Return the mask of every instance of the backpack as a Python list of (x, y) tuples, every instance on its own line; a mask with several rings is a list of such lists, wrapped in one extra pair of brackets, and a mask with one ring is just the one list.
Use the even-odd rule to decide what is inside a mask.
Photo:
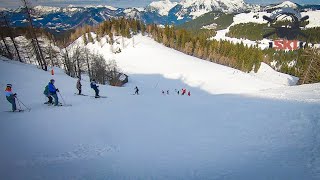
[(44, 90), (43, 94), (48, 95), (49, 95), (49, 90), (48, 85), (47, 85)]

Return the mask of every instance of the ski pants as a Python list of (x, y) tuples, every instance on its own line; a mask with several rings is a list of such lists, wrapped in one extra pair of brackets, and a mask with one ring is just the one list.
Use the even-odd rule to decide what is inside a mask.
[(51, 95), (54, 99), (55, 102), (54, 103), (55, 106), (57, 106), (59, 102), (58, 101), (58, 97), (57, 93), (53, 93), (55, 94), (51, 94)]
[(9, 96), (8, 98), (7, 96), (7, 100), (12, 104), (12, 111), (15, 111), (16, 109), (16, 104), (14, 96)]
[(99, 96), (99, 92), (98, 88), (94, 88), (95, 92), (95, 96)]
[(53, 99), (50, 95), (46, 96), (48, 97), (48, 103), (52, 103)]

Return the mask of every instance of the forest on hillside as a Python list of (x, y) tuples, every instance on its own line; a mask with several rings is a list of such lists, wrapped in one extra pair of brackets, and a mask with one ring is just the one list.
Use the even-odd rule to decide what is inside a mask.
[[(243, 23), (232, 26), (227, 34), (227, 36), (236, 38), (240, 38), (252, 40), (254, 41), (263, 39), (263, 35), (269, 32), (273, 31), (273, 29), (269, 27), (268, 26), (267, 24), (247, 23)], [(297, 40), (298, 40), (311, 43), (315, 43), (319, 44), (320, 42), (320, 27), (315, 27), (313, 28), (303, 29), (302, 32), (306, 37), (300, 36), (299, 35)], [(278, 37), (274, 36), (269, 37), (272, 39), (276, 39)]]

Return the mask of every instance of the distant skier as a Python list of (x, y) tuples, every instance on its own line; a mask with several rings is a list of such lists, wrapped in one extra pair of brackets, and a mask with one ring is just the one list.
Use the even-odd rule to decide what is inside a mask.
[(58, 106), (59, 104), (59, 102), (57, 92), (59, 92), (59, 89), (56, 88), (54, 84), (55, 82), (54, 78), (53, 80), (52, 78), (48, 84), (48, 88), (50, 96), (51, 96), (53, 97), (55, 102), (54, 101), (54, 106)]
[(53, 99), (50, 94), (49, 91), (48, 85), (46, 85), (46, 86), (43, 93), (48, 99), (48, 102), (45, 102), (45, 104), (53, 104)]
[(179, 95), (179, 91), (176, 89), (175, 88), (175, 92)]
[(164, 89), (163, 91), (162, 89), (162, 94), (165, 95)]
[(183, 96), (186, 92), (186, 89), (184, 87), (182, 90), (182, 94)]
[(12, 107), (12, 111), (15, 112), (17, 110), (16, 105), (15, 99), (17, 94), (12, 92), (12, 84), (7, 84), (7, 86), (5, 90), (5, 94), (8, 101), (9, 102), (11, 103)]
[(189, 90), (188, 92), (188, 96), (191, 96), (191, 92)]
[(81, 79), (79, 78), (77, 82), (76, 87), (77, 88), (79, 92), (78, 91), (78, 95), (81, 95), (82, 88)]
[(95, 93), (95, 98), (99, 98), (100, 97), (99, 95), (99, 91), (98, 87), (100, 86), (97, 86), (95, 79), (92, 79), (91, 83), (90, 84), (91, 88), (94, 89)]
[(169, 90), (167, 90), (167, 95), (169, 95)]
[(139, 90), (137, 86), (135, 88), (135, 95), (139, 95)]

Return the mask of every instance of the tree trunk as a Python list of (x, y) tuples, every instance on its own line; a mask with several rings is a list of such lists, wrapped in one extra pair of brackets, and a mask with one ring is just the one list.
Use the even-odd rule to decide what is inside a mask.
[(10, 59), (12, 59), (12, 56), (13, 58), (11, 51), (10, 53), (10, 49), (6, 42), (5, 38), (1, 35), (1, 38), (5, 46), (7, 52)]
[(33, 41), (32, 45), (33, 44), (35, 52), (39, 62), (41, 62), (41, 68), (46, 71), (47, 71), (47, 64), (44, 58), (39, 42), (36, 34), (34, 30), (34, 27), (32, 23), (32, 19), (29, 7), (28, 6), (27, 0), (22, 0), (25, 10), (26, 8), (27, 20), (28, 18), (30, 28), (29, 28)]
[(85, 50), (86, 58), (86, 62), (88, 70), (89, 78), (90, 80), (92, 76), (90, 66), (89, 57), (89, 53), (87, 49)]
[[(12, 32), (10, 31), (9, 34), (11, 40), (13, 44), (19, 60), (21, 62), (23, 62), (19, 52), (18, 47), (14, 39)], [(5, 15), (2, 15), (5, 23), (6, 27), (10, 30), (10, 26), (7, 20)]]

